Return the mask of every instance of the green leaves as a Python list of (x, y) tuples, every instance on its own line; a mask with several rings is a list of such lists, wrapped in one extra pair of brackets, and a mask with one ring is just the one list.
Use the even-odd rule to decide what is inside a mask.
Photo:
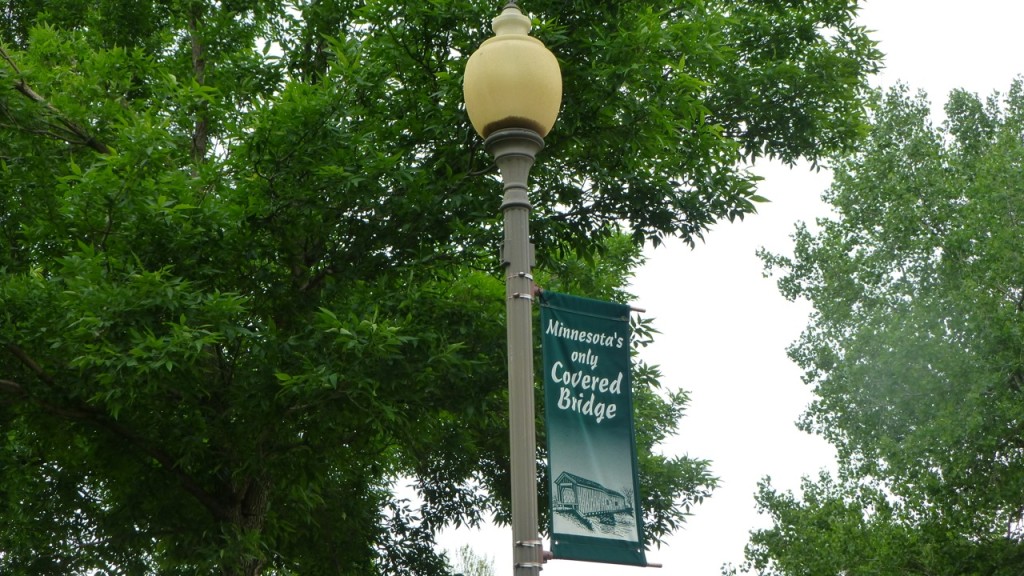
[[(833, 573), (873, 570), (885, 574), (1010, 573), (1018, 569), (1022, 552), (1019, 530), (1024, 463), (1016, 446), (1022, 413), (1019, 381), (1021, 350), (1020, 268), (1016, 265), (1022, 238), (1014, 198), (1020, 197), (1019, 163), (1022, 157), (1021, 82), (1016, 80), (1005, 97), (993, 97), (985, 104), (960, 91), (950, 95), (948, 123), (942, 127), (932, 126), (924, 96), (910, 97), (899, 87), (874, 102), (874, 127), (863, 151), (838, 158), (833, 188), (825, 195), (836, 210), (836, 218), (819, 222), (820, 232), (797, 229), (794, 258), (766, 255), (767, 268), (781, 267), (780, 286), (788, 298), (807, 297), (816, 307), (811, 324), (791, 350), (817, 396), (801, 423), (804, 428), (822, 435), (839, 449), (841, 485), (826, 478), (805, 486), (803, 503), (764, 491), (765, 508), (775, 515), (776, 528), (755, 534), (748, 556), (764, 574)], [(796, 552), (794, 541), (815, 536), (810, 525), (789, 526), (783, 510), (791, 510), (796, 521), (816, 517), (844, 526), (830, 537), (849, 542), (853, 554), (834, 553), (828, 568), (818, 568), (810, 550)], [(896, 548), (879, 567), (860, 567), (859, 549)], [(890, 508), (860, 503), (869, 490), (882, 491)], [(822, 501), (811, 500), (816, 491), (829, 493)]]
[[(487, 36), (495, 5), (464, 0), (356, 3), (299, 1), (39, 2), (12, 0), (0, 21), (0, 190), (0, 423), (16, 435), (0, 453), (13, 497), (0, 500), (0, 570), (16, 573), (373, 574), (418, 567), (436, 573), (443, 564), (430, 550), (431, 532), (442, 526), (506, 515), (508, 499), (503, 287), (498, 263), (500, 192), (462, 108), (461, 80), (465, 59)], [(778, 6), (723, 2), (679, 6), (637, 1), (609, 4), (538, 1), (530, 5), (537, 35), (553, 48), (565, 70), (566, 107), (533, 174), (534, 238), (545, 286), (601, 298), (628, 299), (623, 290), (642, 243), (676, 235), (694, 243), (719, 218), (740, 218), (756, 209), (755, 177), (738, 166), (742, 157), (760, 153), (813, 159), (850, 143), (862, 121), (860, 89), (875, 57), (838, 2)], [(715, 484), (704, 461), (649, 456), (644, 463), (653, 540), (670, 533)], [(659, 397), (657, 368), (638, 367), (639, 435), (648, 452), (672, 432), (686, 401), (684, 393)], [(398, 475), (410, 478), (424, 500), (420, 514), (395, 501), (389, 487)], [(656, 334), (649, 320), (636, 320), (639, 347)], [(782, 107), (760, 97), (770, 92), (784, 99)], [(40, 529), (32, 518), (53, 519)]]
[(756, 497), (758, 508), (763, 513), (770, 514), (774, 528), (754, 531), (747, 547), (747, 562), (742, 568), (762, 574), (921, 574), (926, 561), (919, 537), (901, 523), (901, 512), (898, 506), (891, 503), (884, 492), (869, 486), (849, 486), (834, 480), (827, 474), (821, 473), (815, 480), (805, 479), (801, 485), (801, 502), (790, 492), (780, 493), (771, 486), (770, 479), (760, 482)]

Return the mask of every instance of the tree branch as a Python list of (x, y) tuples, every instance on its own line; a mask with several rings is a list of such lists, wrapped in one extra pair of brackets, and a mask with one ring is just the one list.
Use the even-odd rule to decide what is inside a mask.
[[(192, 495), (212, 514), (221, 521), (228, 521), (232, 519), (228, 510), (210, 493), (206, 490), (190, 475), (177, 466), (173, 457), (161, 449), (151, 445), (143, 438), (127, 427), (106, 417), (102, 411), (87, 407), (63, 407), (52, 404), (40, 398), (33, 398), (23, 386), (12, 380), (0, 379), (0, 392), (6, 392), (30, 402), (48, 414), (62, 418), (88, 424), (105, 430), (134, 446), (147, 456), (155, 460), (166, 471), (175, 477), (186, 492)], [(38, 363), (19, 347), (13, 344), (6, 344), (5, 348), (42, 380), (48, 384), (54, 384), (54, 379)]]
[(118, 423), (105, 418), (105, 414), (95, 410), (79, 409), (64, 409), (43, 403), (37, 402), (43, 409), (56, 415), (75, 420), (86, 422), (102, 428), (134, 445), (143, 453), (157, 461), (165, 471), (170, 473), (176, 478), (183, 489), (194, 497), (213, 515), (220, 520), (231, 520), (231, 516), (228, 510), (211, 494), (207, 491), (190, 475), (177, 466), (172, 456), (159, 448), (150, 445), (142, 438), (126, 427)]
[[(83, 144), (102, 154), (112, 154), (111, 150), (107, 145), (91, 136), (85, 128), (70, 119), (30, 87), (23, 77), (14, 82), (14, 89), (30, 100), (44, 107), (49, 113), (53, 115), (63, 128), (79, 139), (78, 143)], [(0, 45), (0, 56), (20, 78), (21, 71), (9, 54)]]
[[(205, 84), (206, 61), (203, 40), (199, 34), (203, 24), (200, 9), (197, 5), (189, 16), (188, 25), (189, 38), (191, 45), (191, 53), (194, 81), (201, 86)], [(204, 161), (207, 153), (209, 139), (208, 132), (208, 105), (205, 101), (201, 101), (196, 112), (195, 128), (192, 137), (192, 153), (194, 162), (198, 165)]]
[(8, 343), (4, 347), (32, 372), (44, 382), (48, 384), (53, 384), (54, 380), (44, 369), (21, 348), (13, 344)]
[(21, 385), (13, 381), (4, 379), (0, 379), (0, 392), (7, 392), (20, 397), (27, 396), (27, 393)]
[(328, 277), (334, 273), (334, 269), (330, 266), (327, 266), (305, 281), (298, 289), (300, 293), (308, 292), (317, 289), (324, 281)]

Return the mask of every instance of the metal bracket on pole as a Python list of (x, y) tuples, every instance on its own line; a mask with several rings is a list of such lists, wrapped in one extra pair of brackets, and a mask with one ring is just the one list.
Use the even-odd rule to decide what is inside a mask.
[[(506, 277), (507, 282), (514, 279), (525, 279), (530, 281), (531, 285), (533, 284), (533, 278), (532, 274), (521, 271)], [(532, 301), (534, 296), (532, 294), (525, 294), (521, 292), (513, 292), (510, 297), (514, 299), (524, 299)], [(518, 546), (520, 543), (516, 542)]]
[[(532, 267), (536, 266), (536, 256), (534, 243), (530, 242), (528, 246), (528, 252), (529, 265)], [(510, 264), (509, 260), (505, 257), (505, 249), (502, 245), (499, 249), (499, 260), (502, 267), (508, 267)], [(644, 310), (638, 310), (642, 312)]]

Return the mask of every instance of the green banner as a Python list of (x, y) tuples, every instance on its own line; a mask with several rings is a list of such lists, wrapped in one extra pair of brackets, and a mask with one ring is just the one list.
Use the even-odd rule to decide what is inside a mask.
[(642, 517), (638, 488), (631, 388), (629, 306), (543, 291), (540, 296), (545, 389), (547, 443), (549, 456), (550, 531), (554, 558), (646, 566)]

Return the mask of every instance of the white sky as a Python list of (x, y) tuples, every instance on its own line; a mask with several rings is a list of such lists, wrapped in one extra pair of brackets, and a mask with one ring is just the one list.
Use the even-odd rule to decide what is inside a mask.
[[(773, 279), (762, 278), (762, 265), (753, 253), (762, 246), (776, 252), (790, 252), (793, 224), (829, 214), (819, 198), (831, 180), (828, 174), (763, 164), (756, 171), (765, 177), (759, 193), (772, 201), (744, 221), (717, 226), (694, 251), (678, 243), (654, 250), (634, 281), (635, 304), (646, 309), (662, 333), (643, 355), (648, 362), (662, 366), (664, 386), (691, 391), (691, 402), (678, 436), (663, 451), (709, 459), (722, 484), (712, 497), (697, 508), (684, 529), (669, 539), (667, 546), (648, 552), (648, 561), (664, 564), (662, 570), (553, 560), (545, 565), (544, 576), (719, 576), (723, 563), (741, 564), (749, 530), (770, 524), (756, 514), (753, 497), (758, 479), (770, 475), (775, 488), (796, 490), (802, 477), (833, 466), (833, 451), (824, 441), (796, 430), (794, 422), (812, 398), (797, 369), (784, 352), (807, 323), (808, 303), (787, 303), (778, 293)], [(946, 97), (953, 88), (964, 88), (985, 97), (996, 90), (1006, 93), (1014, 76), (1024, 74), (1024, 57), (1018, 29), (1024, 18), (1024, 4), (1013, 0), (867, 0), (857, 20), (872, 30), (886, 56), (884, 72), (872, 83), (886, 88), (899, 80), (928, 93), (939, 120)], [(438, 543), (452, 552), (466, 542), (479, 554), (494, 558), (497, 576), (512, 575), (510, 528), (490, 528), (476, 532), (461, 531), (442, 535)]]

